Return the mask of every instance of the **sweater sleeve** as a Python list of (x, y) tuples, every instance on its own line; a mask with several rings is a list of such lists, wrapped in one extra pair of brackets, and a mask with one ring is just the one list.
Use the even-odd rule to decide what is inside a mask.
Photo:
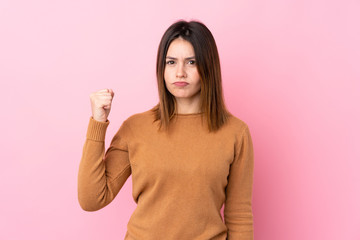
[(88, 126), (85, 143), (83, 147), (82, 155), (79, 167), (78, 176), (78, 200), (82, 209), (86, 211), (96, 211), (108, 205), (115, 197), (131, 174), (131, 169), (129, 159), (127, 142), (130, 132), (125, 120), (118, 131), (113, 138), (109, 147), (105, 153), (105, 138), (106, 130), (109, 124), (109, 119), (105, 122), (96, 121), (91, 116)]
[(253, 240), (253, 225), (252, 202), (253, 173), (254, 165), (254, 161), (253, 146), (251, 136), (247, 125), (235, 146), (236, 151), (234, 160), (230, 166), (230, 170), (228, 178), (228, 184), (226, 188), (226, 198), (224, 208), (224, 217), (225, 223), (228, 229), (228, 233), (227, 240)]

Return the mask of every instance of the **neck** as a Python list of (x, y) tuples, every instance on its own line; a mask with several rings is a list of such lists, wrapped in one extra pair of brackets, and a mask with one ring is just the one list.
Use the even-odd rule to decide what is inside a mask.
[(199, 113), (201, 112), (200, 105), (200, 95), (199, 95), (192, 99), (186, 98), (178, 98), (176, 99), (176, 103), (177, 113), (180, 114), (184, 114)]

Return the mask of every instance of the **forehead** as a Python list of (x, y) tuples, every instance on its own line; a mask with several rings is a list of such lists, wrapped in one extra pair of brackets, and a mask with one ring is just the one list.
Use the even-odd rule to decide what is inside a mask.
[(176, 57), (187, 57), (194, 56), (194, 50), (192, 44), (188, 41), (181, 38), (176, 38), (178, 39), (173, 40), (170, 45), (168, 49), (167, 56)]

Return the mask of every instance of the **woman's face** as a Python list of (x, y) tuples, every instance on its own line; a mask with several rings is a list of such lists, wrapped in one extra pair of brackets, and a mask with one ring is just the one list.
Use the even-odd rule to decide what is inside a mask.
[(170, 43), (166, 57), (166, 64), (164, 74), (165, 83), (168, 90), (176, 99), (182, 98), (181, 100), (187, 99), (192, 100), (200, 96), (201, 83), (200, 76), (198, 72), (195, 60), (195, 55), (193, 47), (191, 43), (181, 38), (177, 38)]

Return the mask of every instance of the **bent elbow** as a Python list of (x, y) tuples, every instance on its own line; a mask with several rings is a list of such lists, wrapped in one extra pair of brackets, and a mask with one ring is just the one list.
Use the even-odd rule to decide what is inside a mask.
[(91, 212), (97, 211), (103, 208), (103, 206), (101, 206), (101, 205), (89, 202), (84, 202), (79, 200), (79, 204), (80, 206), (84, 211)]
[(85, 211), (89, 212), (93, 212), (99, 210), (105, 206), (96, 200), (98, 199), (95, 199), (90, 197), (78, 196), (78, 201), (81, 208)]

